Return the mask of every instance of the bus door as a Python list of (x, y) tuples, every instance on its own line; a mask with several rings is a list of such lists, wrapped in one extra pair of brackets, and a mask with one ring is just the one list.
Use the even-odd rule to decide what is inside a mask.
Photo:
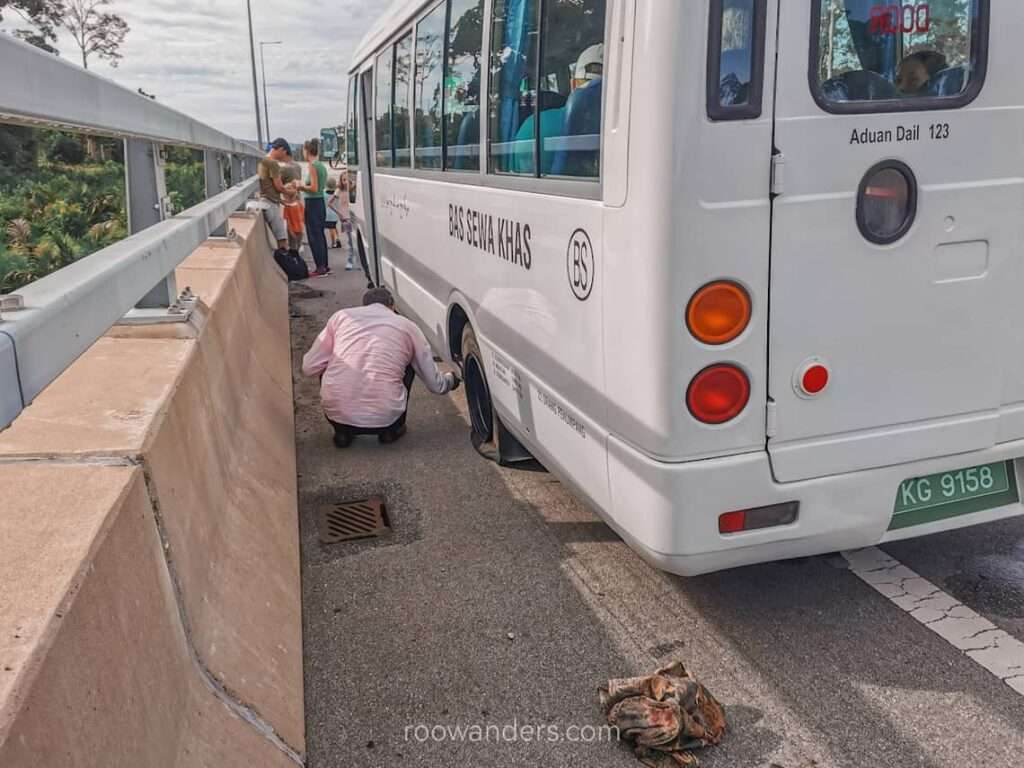
[(374, 83), (373, 68), (361, 74), (359, 93), (362, 125), (361, 130), (362, 141), (361, 152), (364, 159), (361, 167), (364, 171), (362, 190), (366, 220), (368, 242), (365, 244), (368, 250), (367, 259), (372, 281), (377, 285), (381, 284), (380, 254), (378, 244), (375, 200), (374, 163), (375, 152), (374, 141), (373, 93)]
[(1021, 120), (998, 99), (1016, 97), (995, 76), (983, 91), (988, 64), (988, 2), (896, 2), (892, 0), (783, 0), (779, 6), (770, 293), (768, 447), (776, 480), (792, 481), (987, 448), (1011, 436), (1000, 425), (1000, 405), (1024, 401), (1014, 362), (1020, 317), (1012, 317), (1023, 284), (1020, 264), (1022, 177), (1019, 147)]

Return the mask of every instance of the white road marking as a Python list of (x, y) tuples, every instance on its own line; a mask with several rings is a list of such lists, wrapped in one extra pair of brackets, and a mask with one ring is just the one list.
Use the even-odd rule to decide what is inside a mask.
[(842, 553), (854, 574), (1016, 691), (1024, 696), (1024, 643), (997, 627), (991, 622), (876, 547)]

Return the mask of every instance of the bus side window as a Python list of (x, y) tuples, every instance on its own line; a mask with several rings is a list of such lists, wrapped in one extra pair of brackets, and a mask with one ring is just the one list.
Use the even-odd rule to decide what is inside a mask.
[(395, 167), (411, 167), (410, 122), (410, 109), (412, 70), (412, 36), (410, 32), (395, 44), (394, 103), (392, 112), (394, 127), (393, 136)]
[(419, 21), (416, 30), (416, 42), (415, 55), (416, 69), (414, 102), (415, 150), (415, 167), (420, 168), (440, 169), (442, 162), (442, 109), (445, 25), (447, 9), (446, 3), (442, 3)]
[(355, 168), (359, 164), (358, 141), (357, 103), (358, 95), (357, 87), (359, 78), (358, 74), (351, 77), (349, 90), (348, 123), (346, 139), (346, 163), (349, 168)]
[(489, 151), (491, 172), (503, 174), (535, 175), (536, 134), (534, 124), (538, 92), (537, 75), (540, 0), (494, 0), (492, 14), (491, 75), (489, 98), (490, 124)]
[(375, 65), (375, 139), (376, 153), (375, 164), (379, 167), (392, 167), (394, 163), (392, 149), (392, 108), (393, 86), (392, 78), (394, 49), (390, 45), (377, 57)]
[(749, 119), (759, 117), (762, 109), (766, 12), (766, 0), (712, 0), (709, 35), (707, 103), (708, 115), (714, 120)]
[(558, 0), (495, 0), (492, 37), (491, 130), (491, 172), (596, 179), (600, 176), (601, 121), (602, 115), (606, 0), (575, 0), (569, 3)]
[[(597, 178), (600, 174), (600, 159), (606, 7), (606, 0), (581, 0), (577, 3), (556, 3), (548, 0), (544, 10), (541, 70), (542, 76), (542, 92), (540, 104), (541, 175)], [(545, 108), (545, 94), (549, 94), (552, 106)]]
[(345, 140), (345, 157), (347, 169), (349, 202), (354, 205), (357, 201), (357, 169), (359, 162), (358, 142), (359, 138), (358, 121), (358, 83), (361, 76), (357, 73), (351, 78), (348, 96), (349, 102), (347, 118), (348, 122)]
[(480, 170), (480, 109), (481, 97), (484, 9), (484, 0), (451, 0), (450, 17), (447, 41), (444, 76), (445, 168), (453, 170)]

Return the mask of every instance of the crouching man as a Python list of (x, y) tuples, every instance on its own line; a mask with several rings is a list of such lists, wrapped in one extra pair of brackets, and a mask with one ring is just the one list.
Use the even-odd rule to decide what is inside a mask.
[(303, 375), (321, 377), (321, 400), (326, 416), (335, 429), (334, 443), (339, 448), (349, 447), (356, 435), (376, 435), (381, 443), (393, 443), (405, 434), (409, 392), (416, 374), (420, 376), (427, 388), (435, 394), (445, 394), (459, 387), (460, 380), (455, 373), (442, 373), (437, 367), (425, 336), (413, 322), (397, 314), (393, 297), (386, 288), (374, 288), (364, 294), (362, 307), (341, 310), (332, 317), (303, 359)]

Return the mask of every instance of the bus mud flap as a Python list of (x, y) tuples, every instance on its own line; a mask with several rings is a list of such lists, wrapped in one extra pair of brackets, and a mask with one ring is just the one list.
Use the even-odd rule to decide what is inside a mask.
[(475, 448), (482, 456), (503, 466), (544, 471), (542, 466), (529, 451), (505, 426), (499, 417), (495, 413), (495, 434), (496, 438), (485, 442), (480, 440), (478, 436), (471, 432), (471, 437)]

